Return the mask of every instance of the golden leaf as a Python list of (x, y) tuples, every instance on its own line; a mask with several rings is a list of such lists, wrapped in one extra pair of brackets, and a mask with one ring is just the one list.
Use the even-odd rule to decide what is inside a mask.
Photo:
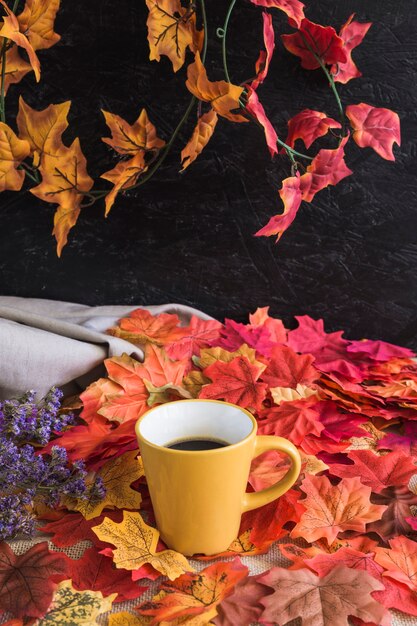
[(165, 550), (157, 553), (156, 549), (159, 537), (159, 532), (144, 522), (140, 514), (135, 512), (124, 511), (122, 523), (117, 523), (106, 517), (101, 524), (92, 528), (96, 535), (103, 541), (113, 544), (116, 548), (113, 554), (113, 560), (117, 568), (122, 568), (130, 570), (136, 570), (146, 563), (150, 564), (156, 569), (173, 580), (185, 572), (193, 570), (185, 557), (181, 554), (172, 550)]
[(184, 65), (187, 46), (194, 52), (201, 49), (204, 35), (203, 31), (197, 31), (195, 13), (191, 8), (191, 2), (189, 8), (184, 8), (179, 0), (145, 0), (149, 11), (147, 22), (150, 52), (149, 59), (159, 61), (161, 55), (166, 55), (171, 61), (175, 72)]
[(203, 374), (202, 372), (193, 370), (183, 379), (183, 385), (187, 390), (193, 398), (198, 398), (202, 387), (207, 384), (210, 383), (210, 379)]
[(198, 156), (206, 146), (212, 136), (216, 126), (218, 118), (217, 114), (212, 108), (210, 111), (202, 115), (198, 120), (191, 137), (187, 144), (181, 152), (181, 157), (182, 171), (184, 171)]
[(105, 198), (105, 216), (107, 217), (115, 201), (117, 196), (120, 192), (133, 186), (141, 174), (147, 170), (147, 166), (145, 165), (144, 152), (142, 151), (137, 153), (130, 160), (119, 162), (113, 169), (108, 171), (101, 175), (101, 178), (114, 183), (112, 190), (107, 195)]
[(153, 618), (143, 616), (135, 615), (126, 611), (122, 611), (124, 612), (114, 613), (109, 615), (109, 619), (108, 626), (145, 626), (149, 625)]
[(65, 498), (64, 503), (69, 509), (78, 511), (88, 520), (98, 516), (106, 508), (131, 509), (139, 509), (142, 499), (140, 494), (129, 486), (144, 475), (143, 464), (141, 458), (137, 459), (138, 450), (132, 450), (108, 461), (96, 474), (102, 479), (106, 492), (105, 496), (101, 501), (93, 500), (94, 501), (71, 498)]
[(25, 176), (24, 171), (17, 169), (20, 163), (29, 155), (30, 149), (29, 143), (25, 140), (19, 139), (8, 125), (0, 121), (0, 191), (9, 190), (18, 191), (21, 189)]
[(195, 54), (195, 62), (189, 65), (187, 69), (187, 77), (186, 85), (190, 92), (200, 100), (211, 103), (214, 110), (220, 115), (231, 121), (238, 122), (246, 122), (249, 120), (241, 115), (230, 112), (231, 110), (240, 108), (239, 100), (243, 93), (243, 88), (224, 81), (220, 81), (212, 82), (208, 80), (207, 74), (198, 52)]
[(329, 466), (315, 456), (306, 454), (301, 450), (299, 450), (302, 462), (302, 468), (301, 472), (305, 474), (310, 474), (314, 475), (322, 471), (329, 469)]
[(271, 393), (274, 403), (278, 405), (284, 402), (306, 399), (307, 398), (318, 394), (317, 390), (314, 390), (305, 385), (298, 383), (295, 389), (288, 387), (275, 387), (270, 389)]
[[(13, 45), (12, 47), (6, 50), (6, 63), (5, 70), (4, 93), (7, 94), (8, 89), (11, 84), (19, 83), (26, 74), (33, 70), (30, 64), (20, 57), (17, 46)], [(0, 56), (0, 75), (2, 75), (2, 59)]]
[(61, 626), (65, 625), (78, 626), (98, 626), (96, 619), (98, 616), (111, 610), (112, 604), (117, 595), (116, 593), (104, 598), (101, 592), (91, 591), (77, 591), (73, 588), (71, 580), (66, 580), (59, 583), (47, 612), (43, 617), (35, 621), (33, 626)]
[(350, 437), (350, 445), (345, 451), (358, 450), (372, 450), (376, 454), (380, 456), (386, 452), (378, 448), (378, 442), (387, 435), (382, 431), (377, 429), (372, 422), (368, 422), (360, 425), (360, 428), (364, 430), (365, 432), (363, 437)]
[(22, 13), (17, 16), (21, 31), (25, 33), (34, 50), (50, 48), (60, 40), (60, 35), (54, 32), (54, 23), (60, 4), (60, 0), (27, 0)]
[(54, 225), (53, 234), (57, 241), (57, 253), (60, 257), (63, 248), (67, 242), (68, 232), (77, 222), (84, 193), (89, 191), (93, 185), (93, 181), (86, 171), (86, 160), (81, 150), (78, 137), (69, 148), (63, 145), (54, 154), (44, 153), (41, 160), (40, 169), (42, 176), (42, 183), (29, 190), (32, 194), (44, 201), (58, 204), (59, 206), (54, 216)]
[(143, 108), (136, 122), (132, 125), (128, 124), (124, 119), (117, 115), (102, 110), (106, 123), (112, 134), (111, 138), (106, 137), (101, 139), (106, 143), (112, 147), (118, 153), (124, 155), (134, 155), (138, 152), (161, 149), (166, 143), (157, 136), (156, 129), (149, 119), (146, 110)]
[(192, 397), (191, 393), (181, 386), (168, 383), (162, 386), (154, 386), (150, 381), (143, 379), (144, 384), (149, 394), (147, 402), (148, 406), (153, 406), (156, 404), (160, 404), (172, 401), (172, 400), (184, 398), (190, 399)]
[(19, 111), (16, 119), (19, 131), (19, 136), (29, 142), (32, 155), (35, 155), (34, 163), (38, 164), (42, 155), (46, 151), (51, 156), (55, 155), (59, 151), (62, 146), (61, 136), (68, 126), (67, 117), (71, 103), (70, 101), (55, 105), (51, 104), (47, 108), (40, 111), (33, 109), (25, 103), (21, 96), (19, 99)]
[(40, 62), (31, 44), (28, 39), (20, 30), (20, 26), (16, 15), (9, 9), (4, 0), (0, 0), (0, 2), (3, 6), (7, 14), (7, 15), (3, 17), (3, 26), (0, 31), (0, 36), (10, 40), (17, 44), (20, 47), (24, 48), (28, 55), (31, 67), (33, 68), (37, 82), (40, 80)]
[[(208, 348), (203, 348), (200, 353), (200, 357), (192, 358), (195, 364), (202, 369), (204, 369), (215, 362), (220, 361), (227, 363), (232, 361), (236, 356), (245, 356), (251, 364), (263, 365), (258, 361), (256, 359), (256, 350), (243, 343), (235, 352), (230, 352), (220, 347)], [(266, 366), (264, 366), (262, 371), (264, 370)]]

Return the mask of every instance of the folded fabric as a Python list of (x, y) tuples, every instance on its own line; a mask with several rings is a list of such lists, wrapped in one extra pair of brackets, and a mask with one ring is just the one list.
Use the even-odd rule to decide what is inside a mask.
[(104, 373), (103, 362), (105, 358), (126, 353), (143, 361), (143, 351), (138, 347), (120, 338), (108, 335), (104, 332), (119, 319), (137, 308), (147, 309), (153, 314), (165, 312), (179, 315), (182, 325), (187, 325), (193, 314), (203, 319), (214, 319), (199, 310), (180, 304), (168, 304), (151, 306), (133, 305), (98, 306), (94, 307), (72, 303), (38, 299), (0, 296), (0, 400), (16, 396), (30, 389), (36, 390), (39, 397), (43, 396), (52, 385), (63, 387), (66, 394), (77, 393)]

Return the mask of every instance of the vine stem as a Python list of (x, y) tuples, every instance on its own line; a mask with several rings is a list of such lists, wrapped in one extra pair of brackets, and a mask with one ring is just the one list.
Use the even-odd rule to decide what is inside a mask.
[(228, 72), (227, 59), (227, 46), (226, 42), (227, 36), (227, 32), (230, 18), (234, 8), (237, 0), (232, 0), (230, 4), (226, 15), (224, 24), (222, 29), (217, 29), (217, 36), (222, 37), (222, 50), (223, 64), (225, 76), (228, 83), (231, 83), (230, 77)]
[[(0, 102), (0, 120), (4, 123), (6, 122), (5, 105), (5, 87), (6, 65), (6, 59), (7, 45), (9, 41), (9, 38), (4, 38), (1, 51), (1, 61), (2, 65), (1, 76)], [(14, 0), (12, 11), (14, 14), (16, 11), (20, 0)]]

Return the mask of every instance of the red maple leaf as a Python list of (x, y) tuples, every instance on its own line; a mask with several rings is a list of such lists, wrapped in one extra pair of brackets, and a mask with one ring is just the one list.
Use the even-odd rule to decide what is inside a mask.
[(321, 434), (335, 441), (347, 440), (353, 437), (364, 437), (366, 433), (363, 429), (359, 428), (360, 425), (368, 421), (366, 417), (359, 415), (342, 411), (336, 402), (327, 400), (317, 403), (316, 408), (319, 412), (319, 417), (320, 421), (325, 427)]
[(307, 149), (309, 148), (316, 139), (327, 134), (330, 128), (341, 128), (341, 124), (332, 118), (327, 117), (325, 113), (309, 109), (305, 109), (293, 117), (288, 122), (288, 134), (286, 142), (289, 146), (294, 147), (296, 139), (301, 139), (304, 143)]
[(320, 61), (325, 64), (344, 63), (347, 61), (347, 56), (344, 46), (344, 42), (337, 34), (333, 27), (327, 26), (325, 27), (312, 22), (305, 17), (302, 21), (298, 31), (294, 34), (281, 36), (286, 49), (293, 54), (301, 58), (301, 64), (303, 68), (312, 70), (320, 67)]
[(397, 113), (385, 108), (377, 108), (365, 103), (361, 103), (357, 105), (348, 105), (346, 108), (346, 114), (350, 121), (353, 129), (353, 138), (357, 145), (363, 148), (368, 147), (372, 148), (383, 158), (389, 160), (394, 161), (393, 146), (394, 142), (401, 146), (400, 121)]
[(377, 340), (363, 340), (361, 341), (351, 341), (347, 347), (347, 351), (354, 357), (371, 359), (373, 361), (388, 361), (395, 358), (406, 359), (414, 357), (415, 355), (413, 351), (407, 348), (388, 343), (388, 342)]
[(165, 350), (168, 357), (173, 360), (178, 361), (184, 359), (190, 359), (193, 355), (198, 354), (199, 350), (209, 345), (218, 339), (223, 325), (216, 320), (204, 320), (192, 314), (188, 327), (182, 327), (183, 336), (174, 342), (166, 345)]
[(0, 609), (8, 611), (17, 617), (42, 617), (46, 612), (51, 602), (56, 583), (67, 578), (69, 569), (67, 556), (49, 551), (47, 541), (33, 545), (26, 553), (19, 556), (15, 555), (9, 546), (5, 543), (0, 544)]
[(200, 398), (215, 399), (221, 399), (231, 403), (247, 408), (259, 410), (266, 395), (267, 385), (258, 381), (261, 370), (259, 366), (251, 364), (247, 358), (243, 356), (239, 356), (227, 363), (220, 361), (216, 361), (203, 370), (204, 375), (211, 379), (212, 382), (203, 386), (199, 395)]
[(347, 54), (347, 58), (346, 62), (340, 62), (332, 66), (331, 71), (335, 81), (345, 84), (351, 80), (351, 79), (360, 77), (362, 74), (358, 69), (352, 58), (351, 54), (352, 50), (360, 44), (367, 33), (372, 23), (360, 23), (352, 20), (355, 14), (352, 14), (341, 28), (339, 34), (344, 44), (344, 48)]
[(66, 513), (61, 519), (46, 524), (37, 529), (44, 533), (53, 535), (50, 540), (56, 547), (69, 547), (86, 540), (100, 547), (106, 545), (98, 539), (97, 535), (91, 530), (92, 526), (97, 525), (102, 522), (105, 516), (110, 518), (117, 522), (121, 521), (122, 517), (121, 511), (107, 511), (101, 515), (90, 520), (86, 520), (80, 513)]
[(275, 345), (272, 349), (269, 362), (267, 368), (261, 375), (261, 379), (271, 387), (290, 387), (295, 389), (298, 384), (309, 385), (320, 377), (319, 373), (312, 365), (314, 358), (312, 355), (298, 355), (292, 348), (282, 345)]
[(265, 327), (269, 332), (271, 341), (275, 343), (286, 343), (287, 339), (287, 332), (282, 321), (282, 320), (269, 316), (269, 306), (264, 307), (258, 307), (254, 313), (249, 315), (250, 327), (252, 328)]
[(217, 607), (217, 616), (211, 621), (217, 626), (244, 626), (257, 622), (264, 608), (259, 602), (261, 598), (266, 596), (270, 592), (270, 588), (260, 583), (257, 576), (250, 576), (236, 584), (232, 594), (223, 600)]
[(252, 81), (251, 84), (252, 89), (256, 90), (259, 85), (263, 83), (268, 73), (275, 46), (275, 38), (272, 20), (272, 15), (266, 11), (262, 11), (263, 23), (263, 36), (265, 48), (267, 50), (261, 50), (255, 66), (256, 76)]
[(404, 434), (389, 433), (382, 439), (378, 442), (378, 448), (382, 449), (401, 450), (407, 455), (417, 457), (417, 422), (409, 422), (404, 424)]
[(250, 347), (254, 348), (256, 351), (265, 356), (269, 356), (273, 343), (269, 329), (267, 325), (257, 326), (250, 324), (246, 324), (236, 322), (230, 319), (225, 319), (225, 323), (221, 333), (221, 338), (217, 341), (211, 344), (225, 349), (232, 352), (240, 348), (244, 342)]
[(330, 185), (335, 185), (343, 179), (353, 173), (347, 166), (344, 160), (344, 147), (348, 139), (347, 135), (336, 149), (321, 149), (308, 166), (306, 173), (301, 176), (300, 181), (300, 187), (302, 195), (302, 199), (307, 202), (311, 202), (316, 194), (323, 189)]
[(292, 441), (295, 445), (303, 447), (303, 442), (305, 438), (311, 435), (319, 435), (325, 426), (320, 422), (318, 413), (315, 407), (316, 398), (304, 400), (298, 400), (291, 402), (284, 402), (278, 407), (272, 407), (262, 412), (261, 418), (258, 424), (258, 433), (264, 435), (274, 435), (284, 437)]
[(294, 220), (296, 216), (302, 200), (301, 181), (301, 177), (297, 172), (296, 176), (292, 176), (287, 178), (282, 181), (282, 187), (279, 191), (279, 195), (284, 204), (284, 211), (280, 214), (272, 216), (267, 224), (255, 233), (255, 236), (269, 236), (276, 235), (278, 241)]
[(376, 548), (376, 553), (375, 560), (387, 570), (386, 576), (406, 585), (413, 590), (417, 590), (417, 543), (403, 536), (399, 536), (389, 541), (390, 548)]
[(251, 0), (252, 3), (258, 6), (269, 8), (276, 8), (286, 13), (288, 17), (289, 22), (292, 26), (299, 27), (304, 17), (304, 12), (303, 10), (305, 5), (299, 0)]
[(249, 95), (246, 103), (245, 110), (263, 127), (266, 141), (271, 157), (278, 153), (277, 142), (278, 138), (277, 134), (272, 124), (266, 114), (263, 106), (259, 100), (256, 92), (250, 85), (246, 85)]

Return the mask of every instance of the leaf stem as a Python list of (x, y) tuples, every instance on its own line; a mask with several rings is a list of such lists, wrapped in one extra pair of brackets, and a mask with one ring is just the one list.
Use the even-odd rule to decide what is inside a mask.
[(230, 18), (234, 8), (237, 0), (232, 0), (229, 6), (226, 16), (224, 24), (222, 28), (217, 29), (216, 33), (218, 37), (222, 39), (222, 47), (223, 65), (225, 77), (227, 82), (231, 84), (227, 63), (227, 46), (226, 44), (227, 32)]

